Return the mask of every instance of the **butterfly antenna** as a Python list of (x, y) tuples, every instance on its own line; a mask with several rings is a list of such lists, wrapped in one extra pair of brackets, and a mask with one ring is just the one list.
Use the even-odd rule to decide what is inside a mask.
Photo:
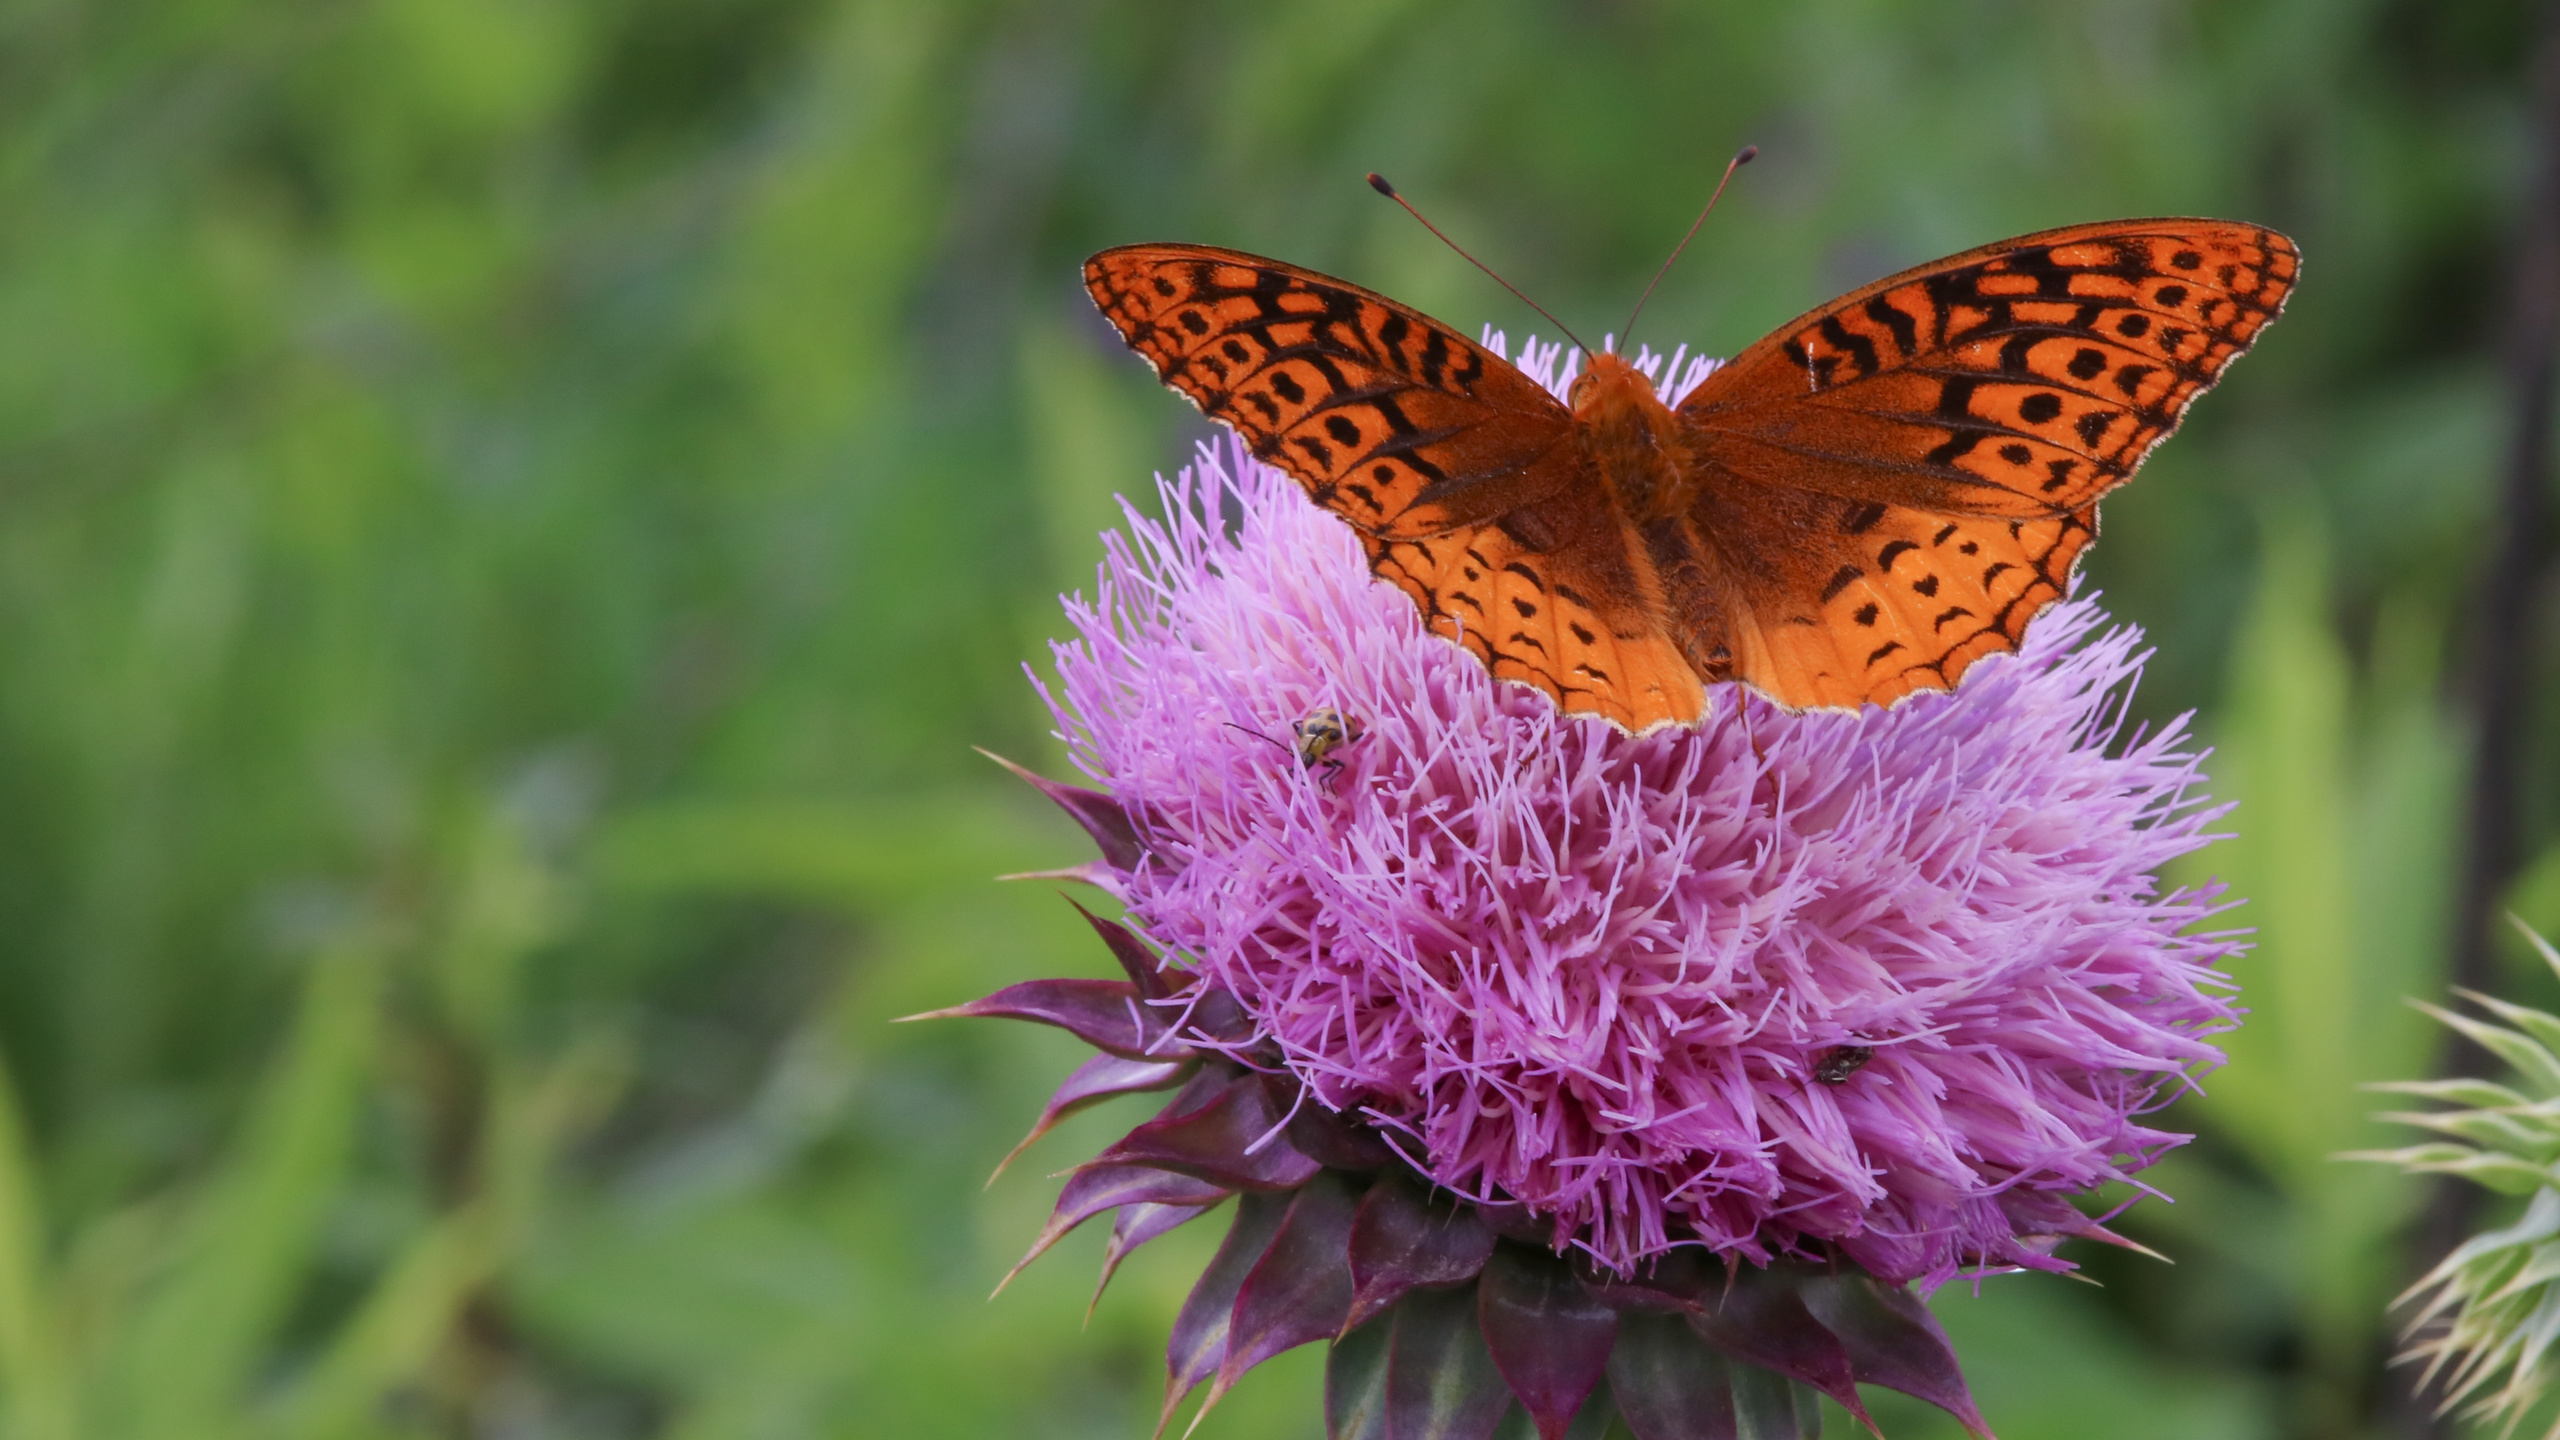
[(1365, 177), (1374, 190), (1401, 206), (1436, 237), (1531, 308), (1557, 326), (1573, 344), (1587, 353), (1591, 353), (1590, 347), (1583, 342), (1561, 321), (1496, 272), (1461, 247), (1424, 216), (1379, 174), (1372, 172)]
[(1639, 299), (1626, 327), (1626, 333), (1631, 334), (1635, 322), (1650, 297), (1702, 225), (1736, 171), (1756, 157), (1756, 146), (1746, 146), (1730, 160), (1723, 175), (1707, 203), (1682, 239), (1662, 265)]

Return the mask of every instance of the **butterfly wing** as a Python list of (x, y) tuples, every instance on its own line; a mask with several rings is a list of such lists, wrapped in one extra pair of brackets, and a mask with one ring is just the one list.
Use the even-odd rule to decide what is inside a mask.
[(1916, 689), (1950, 689), (1977, 658), (2016, 649), (2031, 618), (2066, 591), (2075, 561), (2096, 533), (2096, 502), (2121, 483), (2280, 311), (2299, 271), (2298, 251), (2280, 233), (2216, 220), (2161, 219), (2091, 223), (2000, 242), (1875, 282), (1780, 328), (1717, 371), (1680, 405), (1706, 473), (1690, 520), (1725, 563), (1737, 677), (1796, 707), (1889, 703)]
[(1660, 724), (1693, 722), (1706, 706), (1700, 674), (1673, 635), (1648, 616), (1613, 517), (1583, 496), (1566, 495), (1520, 508), (1491, 523), (1409, 540), (1363, 535), (1373, 574), (1400, 586), (1418, 605), (1429, 628), (1473, 653), (1496, 676), (1544, 690), (1567, 713), (1596, 714), (1638, 733)]
[(1412, 540), (1484, 523), (1567, 488), (1578, 471), (1570, 411), (1499, 356), (1427, 316), (1360, 287), (1271, 259), (1207, 246), (1149, 243), (1102, 251), (1085, 264), (1086, 287), (1103, 314), (1167, 384), (1243, 436), (1258, 457), (1298, 478), (1315, 500), (1368, 536)]

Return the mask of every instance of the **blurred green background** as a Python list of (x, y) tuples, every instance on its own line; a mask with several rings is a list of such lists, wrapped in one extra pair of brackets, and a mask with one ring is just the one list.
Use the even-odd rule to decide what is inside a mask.
[[(1131, 1112), (1082, 1118), (983, 1194), (979, 1185), (1079, 1049), (1027, 1026), (886, 1024), (1035, 974), (1102, 973), (1109, 961), (1049, 889), (989, 877), (1082, 859), (1078, 837), (967, 747), (1062, 766), (1024, 679), (1115, 511), (1205, 430), (1090, 314), (1075, 267), (1103, 244), (1185, 238), (1279, 254), (1519, 337), (1528, 315), (1359, 182), (1374, 167), (1550, 308), (1597, 331), (1614, 324), (1739, 143), (1763, 150), (1648, 312), (1647, 337), (1729, 353), (1802, 308), (1891, 269), (2011, 233), (2120, 214), (2226, 214), (2288, 229), (2308, 255), (2293, 311), (2107, 512), (2091, 578), (2159, 646), (2140, 712), (2198, 710), (2239, 835), (2181, 873), (2234, 881), (2260, 942), (2239, 970), (2259, 1014), (2183, 1125), (2203, 1133), (2123, 1227), (2178, 1262), (2088, 1256), (2101, 1287), (2016, 1276), (1938, 1299), (2008, 1440), (2406, 1434), (2380, 1364), (2420, 1190), (2332, 1151), (2395, 1142), (2355, 1083), (2425, 1071), (2437, 1041), (2399, 998), (2439, 990), (2464, 765), (2461, 626), (2490, 531), (2504, 410), (2492, 356), (2526, 171), (2527, 5), (2476, 0), (1915, 0), (1173, 3), (1096, 0), (9, 0), (0, 6), (0, 1293), (0, 1433), (7, 1436), (1136, 1437), (1153, 1421), (1164, 1329), (1214, 1235), (1195, 1225), (1138, 1257), (1080, 1332), (1099, 1234), (1080, 1235), (989, 1304), (1070, 1164)], [(1212, 1440), (1318, 1435), (1319, 1354), (1258, 1371), (1200, 1430)], [(2538, 855), (2511, 903), (2560, 930), (2550, 624), (2528, 785)], [(1933, 1414), (1884, 1410), (1896, 1440), (1950, 1433)]]

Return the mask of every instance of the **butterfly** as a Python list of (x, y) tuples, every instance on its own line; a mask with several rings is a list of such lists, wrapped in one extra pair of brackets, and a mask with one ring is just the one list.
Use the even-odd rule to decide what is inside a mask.
[(1563, 402), (1501, 357), (1450, 327), (1362, 287), (1277, 260), (1196, 244), (1141, 244), (1103, 250), (1084, 265), (1085, 284), (1100, 310), (1159, 376), (1354, 529), (1374, 574), (1410, 595), (1427, 625), (1506, 678), (1542, 689), (1569, 713), (1599, 715), (1633, 732), (1700, 719), (1710, 684), (1739, 680), (1788, 708), (1852, 709), (1953, 687), (1978, 659), (2017, 649), (2032, 617), (2062, 596), (2098, 525), (2098, 507), (2279, 313), (2300, 269), (2297, 247), (2282, 234), (2246, 223), (2180, 218), (2088, 223), (1997, 242), (1879, 280), (1786, 324), (1714, 370), (1673, 409), (1627, 358), (1595, 352)]

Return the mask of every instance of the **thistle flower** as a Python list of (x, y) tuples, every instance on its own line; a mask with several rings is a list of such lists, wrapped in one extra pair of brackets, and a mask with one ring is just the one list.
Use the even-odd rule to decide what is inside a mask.
[[(1167, 1110), (1074, 1173), (1032, 1255), (1103, 1209), (1119, 1210), (1106, 1265), (1235, 1192), (1235, 1227), (1175, 1327), (1166, 1407), (1295, 1344), (1336, 1337), (1328, 1400), (1333, 1435), (1484, 1435), (1515, 1398), (1549, 1440), (1588, 1407), (1614, 1406), (1640, 1440), (1809, 1425), (1808, 1385), (1859, 1409), (1858, 1381), (1906, 1389), (1983, 1428), (1949, 1350), (1908, 1284), (1933, 1286), (1966, 1269), (2063, 1269), (2062, 1238), (2115, 1239), (2069, 1197), (2133, 1175), (2182, 1139), (2139, 1119), (2220, 1058), (2207, 1038), (2232, 1024), (2225, 937), (2186, 933), (2219, 904), (2212, 892), (2161, 893), (2150, 872), (2211, 838), (2183, 729), (2120, 734), (2139, 641), (2078, 599), (2050, 611), (2015, 659), (1986, 661), (1958, 691), (1857, 713), (1791, 713), (1731, 686), (1699, 727), (1632, 736), (1502, 681), (1425, 627), (1404, 595), (1371, 579), (1353, 534), (1227, 438), (1161, 489), (1163, 521), (1130, 510), (1041, 690), (1091, 791), (1030, 777), (1087, 825), (1103, 859), (1068, 872), (1121, 900), (1131, 927), (1095, 920), (1130, 980), (1031, 982), (946, 1014), (1007, 1015), (1065, 1025), (1106, 1052), (1067, 1081), (1033, 1133), (1103, 1095), (1180, 1086)], [(1574, 361), (1531, 341), (1522, 367), (1562, 389)], [(1707, 372), (1673, 357), (1671, 399)]]
[[(2384, 1113), (2380, 1118), (2425, 1128), (2451, 1138), (2401, 1149), (2351, 1152), (2340, 1158), (2392, 1162), (2412, 1173), (2460, 1175), (2503, 1194), (2530, 1196), (2523, 1215), (2509, 1226), (2478, 1235), (2457, 1247), (2393, 1303), (2414, 1307), (2398, 1363), (2424, 1362), (2424, 1383), (2440, 1384), (2447, 1412), (2477, 1395), (2465, 1418), (2514, 1425), (2550, 1388), (2553, 1377), (2551, 1347), (2560, 1337), (2560, 1017), (2465, 990), (2459, 994), (2507, 1024), (2493, 1024), (2422, 1003), (2417, 1007), (2495, 1054), (2515, 1071), (2515, 1087), (2474, 1078), (2382, 1083), (2368, 1088), (2449, 1103), (2450, 1110)], [(2517, 922), (2545, 962), (2560, 973), (2560, 950)], [(2560, 1420), (2554, 1420), (2545, 1440), (2560, 1440)]]

